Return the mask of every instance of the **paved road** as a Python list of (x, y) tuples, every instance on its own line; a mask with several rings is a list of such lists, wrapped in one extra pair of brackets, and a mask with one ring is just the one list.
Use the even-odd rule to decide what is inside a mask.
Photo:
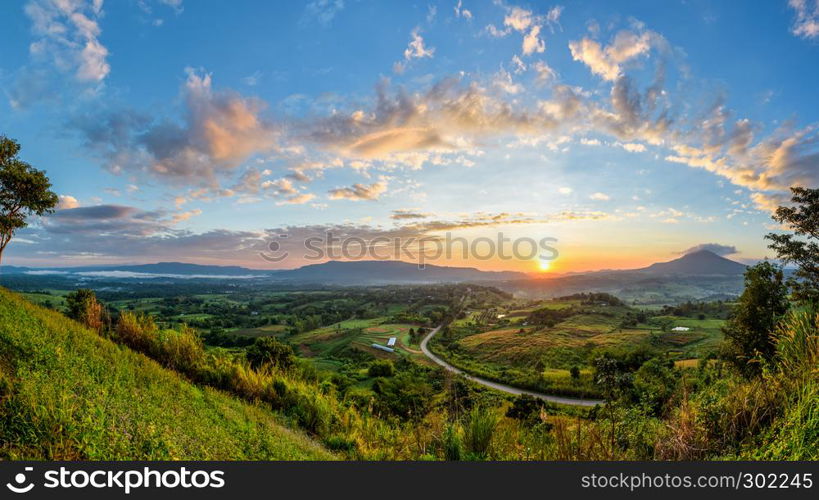
[(568, 405), (583, 406), (589, 407), (605, 403), (605, 400), (596, 400), (572, 398), (545, 394), (529, 390), (518, 388), (471, 375), (441, 359), (430, 351), (427, 344), (432, 337), (436, 335), (441, 327), (439, 326), (432, 330), (421, 342), (420, 346), (423, 353), (434, 362), (451, 372), (462, 375), (466, 378), (479, 384), (507, 393), (517, 395), (526, 394), (546, 401)]

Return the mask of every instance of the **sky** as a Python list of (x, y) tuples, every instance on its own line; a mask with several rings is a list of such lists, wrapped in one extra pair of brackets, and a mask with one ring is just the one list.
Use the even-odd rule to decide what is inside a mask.
[[(4, 0), (4, 28), (0, 33), (0, 133), (21, 142), (21, 158), (47, 173), (61, 199), (57, 210), (20, 231), (4, 253), (4, 265), (59, 266), (177, 261), (262, 268), (290, 268), (333, 258), (326, 250), (345, 248), (347, 258), (359, 258), (361, 241), (370, 247), (364, 256), (417, 261), (417, 254), (395, 250), (395, 240), (409, 249), (432, 248), (451, 238), (451, 253), (430, 254), (428, 262), (493, 270), (558, 273), (645, 266), (702, 247), (745, 263), (771, 255), (762, 237), (776, 227), (771, 210), (788, 200), (788, 187), (819, 184), (819, 0), (718, 1), (704, 0), (566, 2), (313, 0), (304, 2), (156, 0)], [(323, 253), (304, 250), (309, 239), (322, 242)]]

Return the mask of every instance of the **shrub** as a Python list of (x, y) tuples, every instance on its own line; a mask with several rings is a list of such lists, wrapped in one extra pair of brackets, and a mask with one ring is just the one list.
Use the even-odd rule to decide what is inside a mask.
[(485, 458), (489, 450), (494, 432), (498, 422), (498, 416), (492, 411), (483, 407), (475, 407), (469, 414), (467, 418), (466, 429), (466, 438), (465, 440), (467, 449), (478, 457)]
[(71, 318), (81, 323), (87, 327), (97, 332), (100, 333), (107, 322), (107, 316), (102, 305), (98, 301), (93, 291), (89, 289), (79, 289), (66, 295), (67, 311), (67, 315)]
[(266, 364), (271, 364), (286, 370), (295, 363), (295, 355), (292, 348), (272, 337), (259, 337), (246, 351), (246, 357), (248, 361), (253, 368), (258, 368)]
[(368, 375), (371, 377), (392, 377), (395, 373), (395, 368), (392, 362), (388, 360), (378, 360), (371, 364), (368, 370)]

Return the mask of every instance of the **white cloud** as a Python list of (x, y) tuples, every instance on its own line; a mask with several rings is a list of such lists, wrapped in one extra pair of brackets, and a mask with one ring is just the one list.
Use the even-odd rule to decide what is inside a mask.
[(541, 53), (545, 51), (545, 42), (539, 38), (541, 27), (535, 24), (530, 30), (528, 34), (524, 38), (522, 44), (522, 50), (524, 55), (530, 55), (536, 53)]
[(29, 46), (33, 56), (51, 59), (55, 67), (73, 72), (76, 79), (82, 82), (100, 82), (110, 73), (110, 66), (107, 61), (108, 51), (99, 40), (101, 29), (98, 22), (102, 7), (102, 1), (34, 0), (25, 5), (25, 12), (32, 22), (32, 30), (37, 39)]
[(808, 39), (812, 39), (819, 38), (819, 0), (789, 0), (788, 4), (795, 12), (796, 16), (791, 30), (794, 35)]
[(57, 210), (67, 209), (71, 209), (79, 207), (80, 205), (79, 201), (75, 197), (68, 195), (59, 195), (59, 202), (57, 206)]
[(524, 90), (523, 86), (513, 82), (511, 74), (503, 69), (500, 69), (498, 73), (495, 74), (493, 81), (493, 85), (504, 92), (510, 94), (518, 94)]
[(658, 39), (659, 35), (647, 31), (639, 34), (626, 30), (622, 30), (616, 35), (612, 43), (604, 48), (600, 43), (589, 38), (584, 38), (579, 41), (570, 42), (569, 47), (574, 60), (582, 62), (588, 66), (593, 73), (611, 81), (616, 79), (622, 74), (622, 65), (628, 61), (648, 53), (653, 43)]
[(556, 79), (557, 75), (555, 71), (546, 63), (542, 61), (538, 61), (531, 65), (536, 74), (536, 79), (539, 84), (544, 84)]
[(358, 183), (350, 187), (338, 188), (334, 189), (329, 192), (330, 199), (346, 199), (355, 201), (366, 200), (376, 200), (387, 191), (387, 181), (381, 180), (375, 183), (367, 185)]
[(573, 191), (571, 187), (560, 187), (558, 190), (560, 194), (562, 194), (567, 195), (572, 193)]
[(647, 150), (644, 144), (637, 143), (627, 143), (619, 145), (626, 151), (635, 153), (638, 152), (644, 152)]
[(521, 60), (519, 56), (513, 54), (512, 60), (512, 64), (514, 67), (514, 71), (517, 75), (527, 70), (526, 64)]
[(454, 10), (456, 17), (461, 17), (467, 20), (472, 20), (472, 11), (463, 8), (462, 0), (458, 0), (457, 4), (454, 8)]
[(432, 58), (435, 52), (435, 48), (425, 46), (424, 38), (420, 34), (419, 28), (415, 28), (411, 33), (411, 37), (412, 39), (404, 52), (404, 58), (407, 60), (425, 58)]
[(338, 13), (344, 9), (344, 0), (313, 0), (306, 5), (300, 24), (305, 25), (315, 20), (319, 24), (325, 26), (329, 25)]
[(533, 23), (533, 15), (531, 11), (518, 7), (511, 7), (504, 19), (504, 25), (509, 27), (519, 32), (523, 32), (529, 28)]
[(598, 201), (607, 201), (611, 199), (610, 196), (604, 193), (600, 192), (596, 192), (591, 195), (590, 194), (590, 199)]

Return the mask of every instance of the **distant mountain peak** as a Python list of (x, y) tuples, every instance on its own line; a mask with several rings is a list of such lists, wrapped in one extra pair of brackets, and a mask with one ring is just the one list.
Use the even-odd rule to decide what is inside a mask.
[(699, 250), (699, 251), (688, 253), (676, 259), (665, 262), (656, 263), (644, 268), (637, 270), (646, 273), (664, 275), (686, 275), (690, 276), (705, 275), (735, 275), (745, 273), (746, 266), (742, 264), (718, 255), (710, 250)]

